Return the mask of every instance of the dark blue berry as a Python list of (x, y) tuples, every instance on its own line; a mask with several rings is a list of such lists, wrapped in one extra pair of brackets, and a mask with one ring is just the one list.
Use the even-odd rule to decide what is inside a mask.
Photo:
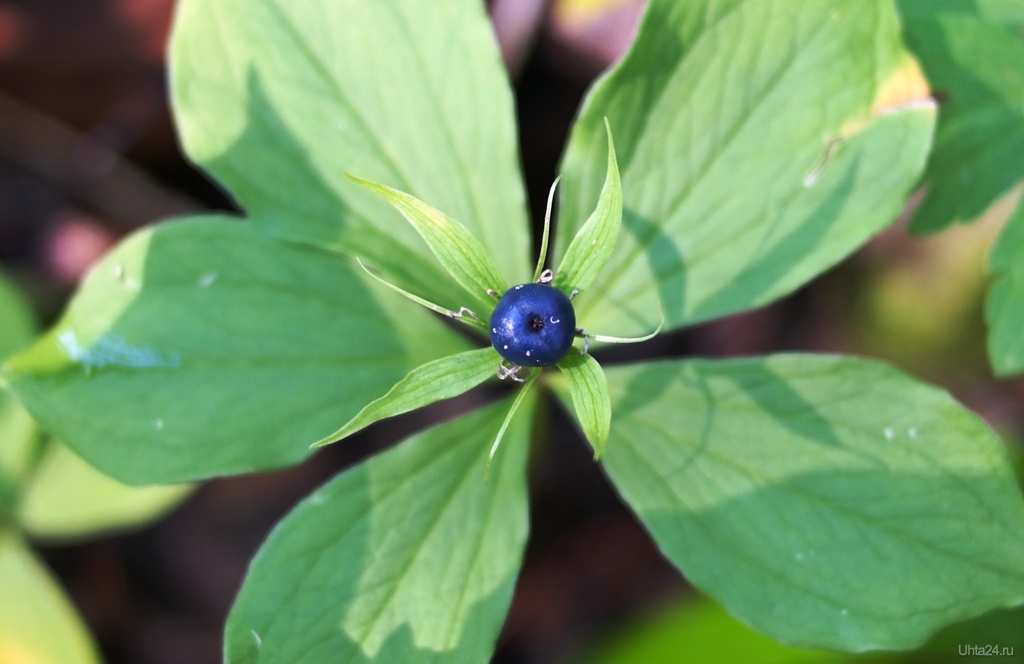
[(575, 312), (569, 298), (556, 288), (541, 284), (529, 283), (516, 286), (508, 290), (500, 300), (490, 319), (490, 336), (492, 345), (503, 358), (516, 365), (525, 366), (543, 366), (555, 364), (569, 353), (576, 330)]

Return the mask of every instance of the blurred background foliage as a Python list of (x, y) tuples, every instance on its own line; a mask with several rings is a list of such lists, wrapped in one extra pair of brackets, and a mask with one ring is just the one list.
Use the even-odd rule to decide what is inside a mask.
[[(164, 54), (174, 0), (25, 0), (0, 2), (0, 270), (26, 294), (40, 323), (50, 323), (90, 264), (127, 232), (152, 221), (198, 209), (232, 209), (231, 202), (183, 160), (168, 115)], [(960, 660), (958, 645), (1013, 646), (1016, 658), (1024, 661), (1024, 610), (1000, 611), (942, 632), (917, 653), (853, 656), (787, 649), (741, 625), (685, 585), (612, 491), (568, 421), (550, 404), (554, 427), (538, 444), (549, 447), (531, 470), (531, 539), (513, 605), (494, 662), (617, 664), (629, 662), (949, 662)], [(977, 222), (925, 237), (911, 236), (907, 228), (924, 194), (917, 193), (895, 225), (824, 277), (772, 306), (660, 337), (642, 349), (617, 348), (603, 356), (616, 361), (655, 356), (730, 356), (789, 350), (850, 353), (878, 357), (948, 389), (1004, 436), (1020, 470), (1024, 435), (1024, 378), (995, 379), (986, 356), (984, 306), (988, 252), (1024, 193), (1021, 183), (984, 208)], [(148, 530), (85, 543), (38, 541), (43, 560), (65, 587), (108, 662), (155, 664), (220, 662), (222, 624), (250, 558), (272, 524), (298, 499), (330, 476), (436, 418), (443, 405), (388, 421), (287, 471), (211, 481), (168, 518)], [(488, 3), (518, 97), (522, 155), (533, 218), (539, 220), (571, 121), (586, 87), (628, 46), (642, 11), (643, 0), (493, 0)], [(950, 102), (936, 85), (940, 111)], [(999, 2), (982, 2), (988, 12)]]

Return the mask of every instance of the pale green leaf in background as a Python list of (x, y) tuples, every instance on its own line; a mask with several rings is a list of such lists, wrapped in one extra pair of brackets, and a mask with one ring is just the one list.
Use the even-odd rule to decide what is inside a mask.
[[(678, 604), (658, 609), (643, 618), (613, 632), (580, 664), (678, 664), (683, 652), (686, 661), (704, 664), (895, 664), (952, 664), (971, 660), (960, 654), (969, 646), (997, 646), (1011, 652), (1024, 652), (1024, 607), (990, 612), (978, 618), (943, 629), (918, 650), (903, 653), (877, 652), (857, 655), (795, 648), (784, 646), (740, 623), (717, 604), (705, 597), (687, 597)], [(1007, 659), (1006, 654), (992, 659)]]
[(489, 302), (490, 293), (503, 294), (507, 289), (507, 285), (486, 249), (462, 224), (410, 195), (382, 185), (350, 175), (350, 179), (363, 187), (376, 193), (393, 205), (417, 231), (452, 278), (479, 301)]
[(37, 344), (12, 359), (5, 369), (12, 388), (40, 424), (101, 470), (132, 484), (175, 483), (216, 475), (256, 471), (297, 463), (310, 454), (310, 445), (354, 416), (362, 407), (382, 395), (414, 367), (468, 346), (431, 315), (377, 284), (343, 257), (313, 248), (285, 244), (252, 229), (248, 222), (212, 217), (166, 224), (139, 232), (106, 257), (88, 277), (58, 325)]
[(190, 485), (150, 487), (130, 487), (98, 472), (59, 442), (51, 441), (47, 445), (20, 502), (18, 517), (21, 526), (30, 537), (64, 541), (129, 529), (146, 524), (176, 506), (192, 492)]
[(606, 448), (611, 418), (611, 406), (607, 379), (600, 365), (591, 355), (570, 351), (569, 355), (558, 362), (558, 367), (567, 379), (567, 386), (572, 406), (584, 435), (594, 449), (594, 458), (599, 459)]
[(0, 272), (0, 358), (4, 358), (27, 345), (31, 342), (35, 334), (35, 321), (28, 303), (25, 299), (7, 279)]
[(989, 269), (994, 278), (986, 299), (985, 315), (989, 328), (987, 340), (989, 357), (996, 374), (1004, 376), (1024, 371), (1024, 201), (1022, 201), (1002, 232), (990, 255)]
[(510, 602), (527, 535), (526, 467), (532, 406), (526, 407), (512, 425), (505, 453), (497, 458), (489, 484), (481, 480), (487, 449), (509, 404), (506, 400), (418, 436), (351, 469), (314, 492), (280, 522), (253, 561), (226, 626), (226, 662), (239, 663), (321, 664), (325, 662), (437, 663), (488, 662)]
[(912, 219), (911, 230), (922, 233), (938, 231), (957, 221), (973, 221), (998, 197), (1024, 178), (1024, 7), (1022, 0), (898, 0), (905, 40), (919, 60), (940, 102), (935, 144), (925, 173), (926, 195)]
[(723, 604), (732, 615), (786, 645), (846, 651), (915, 648), (941, 626), (1024, 601), (1024, 501), (1002, 445), (982, 421), (938, 389), (911, 379), (885, 364), (850, 358), (804, 355), (719, 361), (670, 361), (608, 369), (614, 415), (605, 466), (615, 485), (652, 534), (662, 551), (696, 586)]
[(100, 661), (86, 629), (70, 603), (48, 572), (18, 537), (11, 533), (0, 531), (0, 625), (0, 662), (14, 664), (96, 664)]
[(797, 649), (784, 646), (738, 622), (714, 602), (698, 595), (649, 617), (647, 621), (622, 630), (611, 638), (605, 638), (606, 644), (592, 656), (584, 659), (582, 664), (678, 664), (682, 661), (704, 664), (851, 664), (863, 659), (830, 652)]
[(615, 137), (624, 198), (623, 229), (611, 259), (577, 309), (588, 328), (623, 337), (653, 330), (663, 310), (670, 329), (767, 304), (800, 286), (852, 252), (895, 219), (924, 167), (934, 123), (934, 109), (918, 70), (901, 45), (897, 17), (889, 0), (832, 0), (810, 3), (791, 2), (651, 0), (632, 50), (589, 94), (572, 132), (561, 170), (566, 175), (555, 254), (561, 254), (596, 201), (604, 175), (604, 118), (608, 119)]
[(381, 182), (428, 201), (462, 223), (482, 241), (508, 283), (522, 283), (527, 275), (529, 239), (511, 90), (484, 6), (478, 0), (290, 2), (270, 0), (183, 0), (177, 8), (170, 59), (175, 120), (187, 155), (225, 185), (244, 209), (275, 234), (347, 251), (368, 259), (404, 289), (431, 288), (423, 294), (449, 308), (463, 307), (461, 290), (451, 288), (420, 238), (384, 202), (345, 179), (345, 172)]
[[(6, 475), (6, 481), (12, 487), (19, 483), (30, 461), (36, 443), (37, 431), (29, 415), (3, 389), (3, 380), (0, 376), (0, 475)], [(10, 354), (28, 345), (35, 335), (35, 322), (28, 303), (15, 287), (0, 274), (0, 364)]]
[(364, 407), (354, 418), (337, 431), (314, 445), (321, 446), (338, 441), (382, 419), (405, 413), (441, 400), (458, 396), (496, 375), (496, 369), (500, 360), (498, 353), (492, 347), (466, 351), (430, 362), (414, 369), (383, 396)]
[(568, 294), (585, 291), (597, 277), (613, 252), (619, 234), (622, 218), (622, 191), (612, 135), (610, 127), (605, 119), (607, 138), (607, 163), (605, 179), (594, 211), (581, 227), (567, 249), (558, 267), (552, 285)]

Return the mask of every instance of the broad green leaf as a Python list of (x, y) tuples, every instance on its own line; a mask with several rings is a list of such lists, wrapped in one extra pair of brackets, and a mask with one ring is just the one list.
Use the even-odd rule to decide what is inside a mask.
[(513, 98), (484, 6), (477, 0), (392, 0), (385, 2), (306, 0), (183, 0), (177, 8), (170, 58), (174, 115), (186, 154), (226, 186), (242, 207), (273, 233), (353, 253), (369, 259), (399, 285), (454, 310), (467, 305), (464, 293), (443, 276), (425, 243), (385, 202), (344, 178), (346, 172), (384, 183), (427, 201), (467, 226), (496, 260), (506, 282), (521, 283), (527, 278), (529, 242), (524, 192), (519, 169)]
[(124, 530), (145, 525), (175, 507), (192, 492), (192, 487), (187, 485), (152, 487), (130, 487), (98, 472), (62, 444), (52, 440), (47, 446), (20, 503), (19, 520), (26, 533), (33, 537), (54, 540), (76, 539), (93, 534)]
[[(3, 390), (3, 380), (0, 376), (0, 475), (6, 475), (7, 483), (13, 487), (19, 483), (33, 453), (37, 433), (33, 422), (24, 409)], [(0, 362), (14, 352), (28, 345), (35, 335), (35, 325), (29, 305), (17, 290), (0, 273)]]
[(418, 232), (447, 271), (466, 291), (485, 301), (491, 292), (501, 295), (508, 287), (483, 245), (462, 224), (406, 193), (360, 178), (349, 176), (354, 182), (376, 193), (393, 205)]
[(552, 285), (568, 293), (586, 290), (596, 278), (614, 251), (622, 220), (622, 189), (611, 131), (606, 119), (607, 145), (607, 169), (604, 182), (596, 208), (574, 237), (560, 263)]
[(935, 112), (919, 69), (900, 44), (897, 16), (889, 0), (823, 0), (811, 3), (746, 0), (651, 0), (632, 50), (589, 94), (573, 129), (561, 169), (566, 176), (557, 240), (559, 254), (596, 201), (604, 174), (604, 117), (609, 120), (615, 139), (624, 199), (623, 228), (611, 259), (592, 286), (577, 299), (577, 313), (588, 329), (628, 337), (653, 330), (663, 310), (668, 330), (763, 305), (790, 292), (840, 260), (895, 219), (922, 170), (929, 149)]
[(441, 400), (455, 397), (468, 391), (495, 375), (500, 357), (492, 347), (467, 351), (429, 362), (413, 370), (383, 396), (367, 405), (351, 420), (337, 431), (315, 444), (321, 446), (340, 440), (382, 419), (405, 413)]
[(1024, 3), (1019, 0), (898, 0), (906, 42), (919, 60), (941, 103), (934, 147), (925, 176), (927, 192), (911, 223), (911, 230), (922, 233), (938, 231), (956, 221), (973, 221), (999, 196), (1024, 177), (1024, 59)]
[(378, 285), (345, 258), (316, 249), (282, 243), (252, 229), (249, 223), (223, 218), (196, 218), (142, 230), (120, 245), (88, 277), (63, 318), (38, 344), (12, 359), (5, 370), (14, 391), (41, 425), (102, 471), (132, 484), (175, 483), (216, 475), (257, 471), (296, 463), (310, 454), (310, 446), (385, 392), (413, 368), (429, 360), (464, 349), (466, 345), (430, 315)]
[(989, 357), (996, 374), (1004, 376), (1024, 371), (1024, 201), (1022, 201), (1002, 232), (990, 255), (989, 268), (994, 280), (986, 299), (985, 316), (989, 327), (988, 342)]
[(100, 661), (86, 629), (71, 604), (48, 572), (18, 537), (8, 532), (0, 531), (0, 637), (0, 661), (4, 664), (94, 664)]
[(1002, 445), (981, 420), (938, 389), (910, 379), (887, 365), (851, 358), (805, 355), (785, 355), (725, 361), (670, 361), (609, 369), (613, 416), (606, 468), (622, 495), (651, 532), (664, 554), (699, 588), (723, 604), (735, 617), (787, 645), (845, 651), (912, 649), (944, 625), (1024, 601), (1024, 501)]
[(599, 363), (590, 354), (581, 354), (572, 352), (557, 364), (566, 377), (572, 405), (584, 434), (594, 449), (594, 459), (600, 458), (606, 447), (611, 419), (611, 406), (607, 379)]
[(294, 664), (331, 662), (434, 663), (488, 661), (508, 608), (528, 532), (525, 473), (532, 407), (525, 408), (513, 423), (506, 448), (497, 458), (489, 484), (482, 477), (488, 447), (509, 405), (507, 400), (430, 430), (341, 474), (308, 497), (278, 524), (255, 557), (226, 626), (226, 661)]

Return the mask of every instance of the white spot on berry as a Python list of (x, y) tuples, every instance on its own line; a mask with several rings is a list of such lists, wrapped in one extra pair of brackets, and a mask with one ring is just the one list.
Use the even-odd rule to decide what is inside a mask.
[(529, 357), (530, 357), (531, 353), (532, 352), (528, 350), (527, 352), (526, 350), (526, 356)]
[(508, 349), (508, 345), (507, 344), (503, 346), (503, 349), (507, 350)]

